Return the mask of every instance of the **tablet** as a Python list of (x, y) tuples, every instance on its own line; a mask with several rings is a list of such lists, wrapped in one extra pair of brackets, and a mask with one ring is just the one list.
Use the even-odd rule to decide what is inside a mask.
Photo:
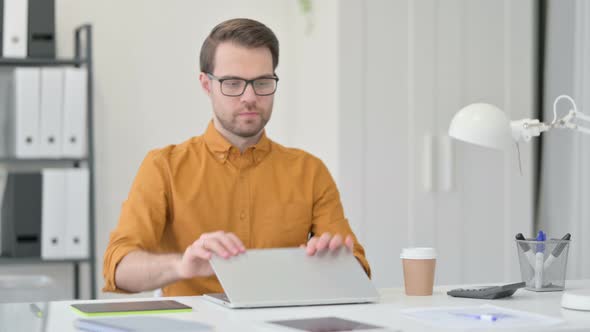
[(383, 330), (383, 327), (377, 326), (356, 321), (348, 320), (336, 317), (318, 317), (314, 318), (310, 318), (289, 320), (269, 321), (268, 323), (279, 325), (307, 332), (328, 332), (351, 331), (364, 330), (362, 331), (375, 330)]
[(79, 303), (71, 305), (72, 310), (79, 314), (89, 317), (102, 316), (112, 316), (138, 314), (160, 314), (165, 313), (188, 312), (192, 311), (191, 307), (172, 300), (155, 300), (153, 301), (114, 302), (96, 303)]

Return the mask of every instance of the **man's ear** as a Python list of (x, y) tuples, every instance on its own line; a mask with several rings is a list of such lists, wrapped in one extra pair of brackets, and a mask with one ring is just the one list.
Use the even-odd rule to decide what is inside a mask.
[(208, 95), (212, 94), (211, 93), (211, 81), (209, 78), (206, 73), (201, 72), (199, 76), (199, 80), (202, 88), (204, 92)]

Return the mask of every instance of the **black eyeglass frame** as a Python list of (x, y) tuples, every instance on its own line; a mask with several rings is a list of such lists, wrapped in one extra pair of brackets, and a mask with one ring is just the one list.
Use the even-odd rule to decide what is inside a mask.
[[(230, 97), (235, 97), (242, 96), (247, 88), (248, 85), (251, 84), (253, 88), (254, 93), (258, 96), (267, 96), (272, 95), (276, 92), (278, 85), (279, 77), (275, 75), (271, 77), (261, 77), (254, 79), (248, 80), (241, 78), (236, 77), (222, 78), (216, 76), (210, 73), (205, 73), (210, 79), (218, 81), (220, 84), (220, 89), (223, 95)], [(240, 94), (233, 95), (229, 95), (223, 92), (223, 82), (228, 80), (239, 80), (245, 82), (244, 88)], [(275, 80), (275, 85), (274, 89), (271, 93), (265, 94), (259, 94), (256, 90), (254, 82), (261, 79), (270, 79)]]

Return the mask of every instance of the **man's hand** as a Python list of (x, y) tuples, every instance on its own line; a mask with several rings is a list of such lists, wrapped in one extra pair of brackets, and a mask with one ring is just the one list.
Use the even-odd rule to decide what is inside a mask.
[(313, 255), (317, 252), (325, 250), (336, 250), (344, 245), (352, 251), (354, 243), (352, 236), (348, 235), (344, 241), (341, 235), (337, 234), (333, 236), (329, 233), (324, 233), (319, 237), (315, 236), (308, 241), (307, 245), (303, 244), (300, 247), (305, 248), (308, 255)]
[(204, 233), (186, 249), (178, 265), (177, 269), (179, 277), (183, 279), (191, 278), (200, 276), (201, 277), (212, 276), (214, 272), (209, 262), (213, 254), (227, 259), (245, 252), (245, 248), (242, 242), (235, 234), (219, 231), (211, 233)]

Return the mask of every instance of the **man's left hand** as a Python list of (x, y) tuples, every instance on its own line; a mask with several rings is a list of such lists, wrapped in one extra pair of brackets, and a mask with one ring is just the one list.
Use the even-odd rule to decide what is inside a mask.
[(346, 247), (352, 251), (354, 243), (352, 236), (348, 235), (343, 242), (343, 238), (339, 233), (333, 236), (329, 233), (324, 233), (320, 236), (315, 236), (308, 241), (306, 245), (302, 243), (301, 247), (306, 249), (307, 254), (311, 256), (318, 252), (328, 249), (329, 250), (336, 250), (344, 245)]

